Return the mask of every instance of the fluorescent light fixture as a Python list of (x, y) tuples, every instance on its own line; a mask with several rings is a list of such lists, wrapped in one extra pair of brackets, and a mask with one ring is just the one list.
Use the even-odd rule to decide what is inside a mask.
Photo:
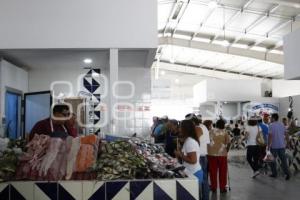
[(162, 71), (161, 70), (160, 75), (164, 76), (162, 75), (165, 75), (165, 71)]
[(180, 82), (179, 79), (176, 78), (175, 81), (176, 85), (177, 84)]
[(209, 2), (208, 5), (209, 8), (212, 9), (216, 8), (218, 5), (218, 3), (214, 0), (213, 0)]
[(195, 41), (208, 43), (212, 40), (205, 38), (194, 37), (193, 40)]
[(265, 52), (267, 49), (265, 47), (255, 46), (251, 48), (251, 50)]
[(247, 49), (249, 46), (245, 44), (241, 44), (235, 43), (231, 45), (233, 46), (232, 47), (240, 48), (245, 49)]
[(230, 45), (229, 41), (227, 40), (223, 40), (222, 42), (222, 46), (227, 47)]
[(92, 63), (92, 59), (88, 58), (86, 58), (82, 61), (86, 64), (88, 64)]
[(278, 54), (283, 55), (284, 54), (283, 51), (277, 50), (271, 50), (270, 53)]
[(178, 34), (174, 34), (173, 37), (176, 38), (181, 39), (190, 40), (191, 38), (191, 36), (183, 35)]

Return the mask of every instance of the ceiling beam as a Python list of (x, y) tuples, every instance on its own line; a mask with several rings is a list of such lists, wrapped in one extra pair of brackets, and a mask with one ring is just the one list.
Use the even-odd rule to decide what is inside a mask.
[(177, 22), (173, 31), (172, 32), (172, 36), (176, 33), (177, 29), (178, 26), (186, 10), (190, 3), (190, 0), (186, 1), (188, 2), (184, 2), (184, 6), (183, 4), (184, 7), (182, 12), (181, 10), (181, 13), (177, 20)]
[(258, 40), (252, 45), (250, 46), (257, 46), (266, 40), (272, 35), (281, 29), (287, 26), (287, 25), (291, 25), (294, 21), (295, 17), (293, 17), (293, 18), (287, 21), (281, 22), (281, 23), (276, 25), (273, 27), (268, 31), (267, 30), (266, 37)]
[[(221, 45), (207, 43), (203, 42), (195, 41), (191, 41), (186, 39), (182, 39), (166, 37), (163, 37), (159, 38), (159, 45), (172, 45), (191, 48), (215, 52), (240, 56), (253, 58), (261, 60), (263, 60), (280, 64), (283, 64), (283, 55), (275, 54), (277, 56), (266, 56), (266, 52), (262, 52), (256, 51), (249, 49), (245, 49), (237, 48), (233, 47), (227, 48)], [(269, 55), (273, 55), (270, 51)]]
[(215, 8), (211, 8), (211, 9), (209, 8), (205, 16), (201, 22), (199, 27), (197, 31), (192, 34), (191, 40), (193, 40), (197, 35), (205, 24), (209, 18), (213, 13), (217, 7)]
[[(222, 27), (225, 32), (226, 28), (227, 27), (244, 12), (244, 8), (245, 9), (252, 4), (254, 0), (249, 0), (247, 1), (246, 1), (244, 5), (243, 5), (239, 11), (238, 11), (232, 16), (224, 23), (223, 23)], [(222, 33), (223, 32), (218, 32), (213, 38), (211, 41), (212, 42), (219, 37)]]
[[(247, 8), (242, 12), (247, 13), (254, 14), (262, 16), (264, 16), (268, 14), (268, 12), (264, 11), (260, 11)], [(286, 20), (290, 19), (291, 16), (282, 15), (280, 14), (270, 13), (270, 17), (272, 17), (280, 19), (286, 19)], [(225, 10), (240, 11), (240, 7), (236, 7), (229, 5), (224, 5)], [(194, 1), (193, 3), (197, 3), (198, 4), (207, 6), (208, 4), (206, 0), (206, 2), (199, 0), (198, 1)], [(271, 3), (274, 4), (279, 4), (275, 2), (277, 1)], [(282, 5), (281, 3), (280, 5)], [(297, 18), (296, 20), (298, 20)]]
[(264, 21), (269, 18), (271, 13), (275, 12), (280, 6), (279, 4), (278, 4), (274, 6), (268, 11), (267, 12), (264, 16), (260, 17), (252, 23), (246, 28), (245, 29), (239, 36), (235, 38), (235, 40), (229, 45), (231, 45), (238, 42), (240, 40), (247, 35), (250, 31), (256, 27)]
[[(197, 74), (211, 77), (224, 79), (229, 78), (234, 79), (247, 78), (245, 79), (254, 78), (260, 79), (258, 78), (264, 78), (264, 76), (254, 76), (250, 74), (246, 74), (246, 73), (242, 75), (238, 72), (232, 71), (226, 71), (218, 69), (208, 68), (210, 67), (199, 66), (195, 65), (185, 66), (184, 63), (176, 63), (172, 64), (167, 61), (160, 61), (160, 69), (161, 69), (178, 72), (194, 74)], [(268, 77), (266, 78), (272, 79), (272, 77)], [(154, 62), (154, 66), (155, 64), (157, 62)]]

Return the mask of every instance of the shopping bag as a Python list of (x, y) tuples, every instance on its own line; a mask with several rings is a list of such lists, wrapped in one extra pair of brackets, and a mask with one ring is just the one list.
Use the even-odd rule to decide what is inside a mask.
[(271, 152), (268, 150), (265, 157), (264, 157), (263, 161), (266, 162), (270, 162), (268, 163), (273, 162), (275, 161), (275, 159)]

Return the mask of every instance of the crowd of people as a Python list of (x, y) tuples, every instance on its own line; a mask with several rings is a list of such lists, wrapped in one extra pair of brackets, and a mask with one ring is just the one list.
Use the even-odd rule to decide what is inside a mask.
[[(230, 135), (234, 136), (233, 140), (239, 140), (243, 131), (245, 135), (247, 149), (246, 156), (248, 162), (253, 172), (252, 178), (256, 178), (260, 174), (262, 169), (270, 165), (271, 171), (270, 177), (275, 178), (278, 176), (276, 162), (277, 156), (281, 161), (281, 166), (286, 180), (290, 180), (290, 174), (287, 163), (285, 152), (288, 145), (288, 129), (291, 127), (285, 118), (281, 122), (277, 113), (271, 115), (265, 114), (261, 117), (250, 117), (246, 122), (239, 120), (235, 122), (231, 119), (228, 124), (222, 117), (214, 122), (209, 120), (202, 121), (201, 115), (187, 114), (184, 121), (169, 120), (167, 116), (161, 118), (153, 117), (152, 135), (155, 139), (155, 143), (164, 143), (165, 148), (167, 153), (181, 161), (185, 167), (187, 172), (195, 175), (198, 179), (202, 188), (202, 199), (206, 200), (209, 199), (209, 191), (216, 193), (219, 184), (220, 193), (227, 193), (228, 169), (227, 159), (231, 144), (232, 139)], [(266, 157), (270, 158), (271, 154), (274, 162), (266, 163)]]

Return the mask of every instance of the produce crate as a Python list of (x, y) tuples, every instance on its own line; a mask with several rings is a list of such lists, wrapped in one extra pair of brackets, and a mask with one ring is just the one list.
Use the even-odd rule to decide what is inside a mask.
[(48, 182), (36, 182), (28, 181), (10, 182), (0, 183), (0, 199), (3, 200), (70, 200), (112, 200), (110, 199), (119, 200), (131, 200), (135, 199), (146, 200), (199, 200), (199, 188), (197, 179), (191, 178), (185, 179), (154, 180), (128, 180), (106, 181), (70, 181)]

